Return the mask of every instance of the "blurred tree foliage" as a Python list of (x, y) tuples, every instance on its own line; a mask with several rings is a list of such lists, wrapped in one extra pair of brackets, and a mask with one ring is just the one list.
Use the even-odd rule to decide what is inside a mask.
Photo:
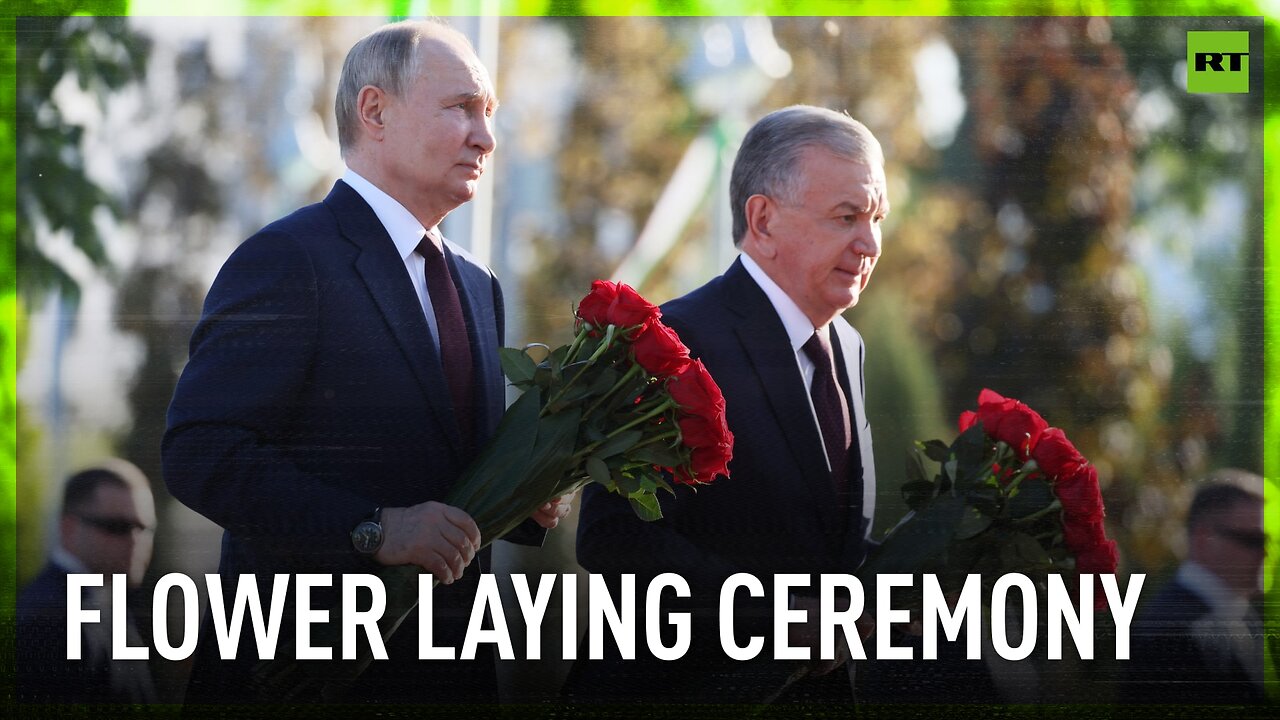
[[(141, 79), (150, 43), (127, 29), (123, 18), (25, 17), (15, 19), (15, 138), (16, 172), (14, 234), (17, 289), (25, 301), (9, 305), (20, 328), (25, 327), (27, 307), (43, 300), (46, 292), (54, 289), (73, 303), (79, 296), (79, 287), (66, 271), (43, 251), (37, 238), (40, 233), (66, 232), (72, 242), (95, 267), (110, 268), (94, 214), (101, 207), (119, 216), (122, 210), (117, 193), (100, 187), (85, 174), (83, 146), (84, 124), (66, 117), (54, 94), (61, 83), (70, 82), (91, 96), (101, 112), (109, 95)], [(31, 571), (41, 562), (45, 529), (40, 522), (47, 495), (60, 485), (49, 481), (39, 448), (45, 436), (20, 408), (15, 397), (16, 455), (24, 458), (20, 465), (15, 462), (17, 518), (26, 518), (16, 527), (21, 566)], [(46, 3), (42, 9), (51, 13), (79, 9), (78, 3)], [(7, 387), (15, 387), (17, 363), (12, 368)], [(21, 364), (22, 348), (16, 348), (11, 356)], [(123, 2), (104, 9), (123, 12)]]
[(78, 286), (65, 271), (40, 248), (35, 236), (42, 225), (52, 232), (67, 231), (73, 244), (97, 267), (109, 264), (93, 214), (100, 206), (119, 216), (122, 210), (114, 193), (99, 187), (85, 175), (82, 145), (84, 125), (67, 118), (54, 93), (63, 81), (71, 81), (96, 98), (100, 111), (110, 94), (141, 78), (148, 53), (148, 41), (127, 29), (125, 18), (45, 17), (17, 18), (17, 105), (16, 109), (17, 149), (17, 238), (18, 288), (29, 297), (54, 287), (70, 299), (78, 297)]
[[(1117, 17), (1111, 24), (1116, 43), (1124, 49), (1137, 88), (1130, 131), (1140, 150), (1139, 178), (1148, 178), (1135, 194), (1136, 227), (1163, 258), (1190, 269), (1196, 294), (1179, 304), (1185, 308), (1160, 308), (1166, 321), (1156, 328), (1158, 339), (1170, 359), (1173, 370), (1168, 395), (1161, 412), (1161, 430), (1146, 482), (1122, 489), (1129, 502), (1122, 520), (1134, 533), (1131, 551), (1136, 561), (1154, 570), (1168, 557), (1168, 538), (1177, 536), (1186, 499), (1185, 485), (1224, 465), (1262, 472), (1263, 353), (1262, 140), (1263, 92), (1234, 95), (1194, 95), (1186, 92), (1180, 70), (1170, 68), (1168, 58), (1183, 54), (1188, 30), (1254, 29), (1253, 57), (1263, 57), (1261, 24), (1253, 19), (1180, 18), (1175, 21)], [(1223, 248), (1209, 219), (1226, 210), (1214, 207), (1225, 187), (1243, 195), (1242, 215), (1237, 218), (1242, 243)], [(1251, 87), (1262, 88), (1263, 62), (1250, 63)], [(1185, 220), (1187, 225), (1172, 232), (1156, 221), (1169, 217)], [(1279, 40), (1274, 23), (1265, 42)], [(1196, 347), (1209, 337), (1212, 348)], [(1203, 304), (1199, 314), (1185, 309)]]
[(612, 269), (597, 243), (598, 224), (607, 211), (621, 211), (642, 225), (689, 143), (706, 119), (698, 117), (679, 81), (679, 69), (688, 50), (673, 33), (673, 18), (576, 17), (545, 20), (564, 24), (574, 42), (574, 54), (582, 66), (581, 83), (570, 119), (572, 129), (560, 154), (560, 197), (566, 222), (560, 234), (535, 238), (535, 265), (526, 269), (526, 277), (533, 279), (526, 287), (527, 337), (551, 344), (570, 339), (572, 310), (570, 304), (583, 296), (592, 282)]

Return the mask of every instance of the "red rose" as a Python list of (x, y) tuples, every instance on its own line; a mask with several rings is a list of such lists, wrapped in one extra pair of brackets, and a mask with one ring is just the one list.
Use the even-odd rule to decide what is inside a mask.
[(1050, 428), (1040, 433), (1031, 456), (1044, 473), (1050, 477), (1075, 474), (1082, 465), (1086, 464), (1086, 460), (1066, 437), (1064, 432), (1057, 428)]
[(579, 305), (577, 317), (599, 328), (612, 324), (619, 327), (643, 326), (660, 316), (659, 309), (648, 302), (631, 287), (619, 282), (612, 283), (597, 279), (592, 285), (592, 289)]
[(683, 413), (711, 418), (724, 415), (724, 399), (722, 393), (700, 360), (692, 360), (667, 379), (667, 390)]
[(1023, 460), (1028, 457), (1040, 433), (1048, 427), (1046, 422), (1038, 413), (1019, 401), (1004, 397), (989, 389), (984, 389), (979, 396), (979, 407), (977, 413), (977, 419), (982, 422), (985, 433), (993, 439), (1004, 442), (1014, 449)]
[(1053, 484), (1054, 491), (1062, 505), (1064, 516), (1067, 521), (1100, 522), (1104, 514), (1104, 508), (1101, 497), (1096, 468), (1091, 465), (1082, 465), (1076, 472), (1066, 475), (1060, 475)]
[(661, 378), (672, 376), (690, 362), (688, 349), (682, 342), (673, 329), (655, 319), (634, 341), (633, 348), (636, 362), (651, 375)]
[(711, 483), (717, 476), (728, 476), (727, 464), (730, 458), (731, 452), (727, 447), (718, 446), (695, 448), (692, 453), (691, 460), (692, 477), (685, 481), (699, 484)]
[(1064, 519), (1063, 526), (1064, 542), (1068, 550), (1074, 553), (1102, 543), (1106, 541), (1103, 525), (1100, 521), (1089, 521)]
[(678, 423), (681, 433), (682, 444), (690, 448), (700, 448), (716, 446), (724, 441), (724, 428), (717, 422), (718, 418), (710, 418), (697, 415), (686, 415), (679, 418)]
[(1079, 574), (1093, 574), (1094, 598), (1095, 609), (1102, 610), (1107, 604), (1106, 596), (1097, 575), (1114, 573), (1118, 564), (1118, 553), (1116, 543), (1112, 540), (1105, 540), (1076, 552), (1076, 569)]
[(1118, 553), (1115, 541), (1108, 539), (1076, 552), (1076, 569), (1078, 573), (1107, 574), (1115, 573), (1118, 563)]
[(975, 412), (966, 410), (961, 413), (958, 422), (959, 433), (963, 433), (971, 428), (977, 421), (977, 415)]

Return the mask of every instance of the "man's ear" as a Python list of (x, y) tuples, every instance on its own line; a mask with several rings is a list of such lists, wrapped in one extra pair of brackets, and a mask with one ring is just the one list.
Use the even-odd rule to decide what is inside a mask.
[(357, 116), (362, 135), (366, 135), (372, 139), (380, 142), (383, 138), (386, 129), (383, 115), (388, 106), (389, 96), (384, 90), (372, 85), (365, 85), (358, 92), (356, 104)]
[(747, 235), (752, 240), (753, 247), (765, 257), (772, 258), (777, 254), (777, 248), (776, 243), (771, 233), (771, 227), (776, 215), (777, 206), (771, 198), (760, 194), (756, 194), (749, 197), (745, 204), (745, 215)]

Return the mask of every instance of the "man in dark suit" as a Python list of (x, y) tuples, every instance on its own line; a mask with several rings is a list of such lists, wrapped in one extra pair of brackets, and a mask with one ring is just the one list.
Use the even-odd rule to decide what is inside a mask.
[[(623, 499), (590, 485), (584, 492), (576, 554), (584, 569), (604, 574), (637, 573), (640, 581), (662, 572), (680, 573), (692, 584), (693, 648), (681, 662), (627, 662), (614, 657), (598, 662), (579, 661), (565, 691), (572, 697), (743, 702), (767, 698), (797, 666), (731, 661), (721, 652), (717, 618), (720, 586), (733, 572), (753, 573), (771, 594), (773, 574), (853, 573), (865, 557), (874, 509), (875, 486), (870, 427), (865, 413), (862, 339), (839, 314), (857, 303), (881, 254), (881, 222), (889, 210), (880, 145), (866, 128), (842, 113), (796, 105), (767, 115), (747, 133), (735, 161), (730, 185), (734, 241), (743, 253), (722, 276), (662, 307), (663, 317), (704, 364), (725, 394), (727, 420), (735, 438), (730, 477), (662, 501), (664, 519), (653, 523), (639, 522)], [(793, 628), (791, 645), (812, 647), (812, 676), (787, 691), (797, 700), (848, 700), (851, 682), (837, 661), (817, 661), (817, 577), (814, 585), (791, 593), (791, 608), (809, 610), (809, 622)], [(759, 658), (773, 658), (772, 598), (750, 599), (738, 593), (739, 645), (751, 634), (767, 638)]]
[(1130, 659), (1125, 666), (1124, 696), (1131, 701), (1168, 704), (1247, 704), (1265, 701), (1262, 620), (1261, 616), (1262, 570), (1268, 543), (1263, 521), (1263, 478), (1241, 470), (1221, 470), (1197, 488), (1187, 513), (1188, 554), (1172, 581), (1140, 608), (1132, 629)]
[[(497, 104), (487, 73), (464, 36), (436, 22), (403, 22), (383, 27), (355, 44), (344, 63), (335, 107), (346, 172), (324, 200), (267, 226), (236, 249), (212, 286), (191, 343), (191, 357), (174, 393), (163, 449), (165, 478), (174, 496), (225, 528), (220, 573), (229, 604), (240, 576), (256, 572), (263, 595), (269, 595), (271, 573), (369, 573), (381, 565), (416, 565), (440, 580), (434, 602), (436, 645), (459, 647), (477, 583), (480, 531), (466, 512), (440, 502), (489, 437), (504, 409), (504, 386), (498, 360), (504, 321), (501, 289), (491, 272), (466, 251), (443, 239), (436, 227), (448, 213), (472, 197), (495, 143), (491, 118)], [(495, 701), (497, 688), (492, 656), (481, 652), (475, 661), (418, 661), (416, 612), (388, 642), (389, 660), (374, 661), (345, 699), (371, 701)], [(236, 661), (221, 661), (206, 621), (187, 700), (222, 702), (251, 699), (248, 671), (257, 657), (251, 632), (245, 631)], [(540, 526), (553, 527), (568, 503), (551, 503), (534, 515)], [(311, 600), (314, 608), (337, 606), (340, 579), (334, 578), (334, 592)], [(290, 605), (284, 627), (292, 629)]]
[[(140, 585), (151, 557), (155, 512), (149, 482), (136, 465), (114, 458), (98, 466), (73, 474), (65, 484), (59, 522), (59, 543), (39, 575), (18, 594), (16, 613), (16, 695), (21, 702), (94, 703), (148, 703), (157, 700), (146, 660), (112, 659), (112, 598), (125, 595), (112, 583), (112, 575), (124, 575), (129, 588)], [(67, 638), (68, 604), (68, 575), (72, 573), (102, 574), (104, 581), (97, 586), (86, 586), (81, 593), (81, 610), (98, 610), (100, 622), (81, 625), (79, 659), (70, 659)], [(140, 635), (130, 620), (124, 630), (130, 646), (142, 645)]]

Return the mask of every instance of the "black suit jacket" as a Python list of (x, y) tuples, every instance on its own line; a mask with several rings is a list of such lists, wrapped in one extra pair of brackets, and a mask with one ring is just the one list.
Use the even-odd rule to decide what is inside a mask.
[[(26, 703), (52, 702), (61, 703), (150, 703), (156, 700), (148, 664), (145, 660), (112, 660), (111, 613), (101, 600), (107, 588), (84, 588), (80, 609), (100, 611), (101, 622), (82, 625), (80, 660), (68, 660), (67, 635), (67, 596), (68, 572), (51, 561), (18, 595), (15, 620), (16, 650), (16, 690), (19, 701)], [(126, 631), (129, 645), (142, 645), (140, 636), (130, 623)]]
[(1141, 607), (1131, 629), (1130, 659), (1124, 662), (1123, 698), (1132, 702), (1188, 705), (1201, 704), (1240, 704), (1259, 703), (1265, 700), (1261, 685), (1253, 682), (1243, 665), (1231, 658), (1210, 658), (1200, 643), (1220, 643), (1213, 628), (1197, 628), (1197, 622), (1209, 615), (1212, 609), (1199, 595), (1175, 579)]
[[(696, 489), (680, 487), (675, 498), (661, 494), (664, 519), (649, 524), (637, 519), (625, 499), (591, 485), (584, 490), (577, 546), (578, 562), (589, 571), (609, 575), (637, 573), (642, 594), (647, 578), (662, 572), (678, 572), (691, 583), (695, 610), (694, 647), (684, 662), (659, 663), (636, 674), (658, 672), (673, 686), (688, 682), (688, 699), (739, 702), (759, 694), (758, 682), (778, 682), (780, 678), (754, 679), (750, 666), (723, 658), (715, 619), (721, 583), (734, 572), (756, 574), (771, 596), (774, 573), (853, 573), (867, 552), (875, 485), (870, 429), (863, 404), (863, 348), (860, 336), (842, 318), (833, 323), (840, 341), (836, 359), (843, 362), (846, 395), (851, 399), (862, 464), (864, 493), (852, 498), (852, 507), (840, 508), (830, 477), (822, 441), (788, 336), (768, 297), (737, 260), (727, 272), (692, 293), (662, 306), (663, 318), (703, 362), (724, 393), (728, 424), (734, 435), (734, 457), (729, 465), (730, 477)], [(579, 663), (568, 693), (591, 696), (626, 693), (625, 685), (611, 680), (626, 677), (646, 663)], [(741, 645), (747, 633), (767, 636), (761, 657), (772, 657), (772, 598), (750, 601), (740, 594)], [(652, 697), (649, 684), (632, 684), (642, 697)], [(721, 672), (721, 677), (709, 681), (708, 673)], [(816, 577), (809, 593), (817, 595)]]
[[(397, 250), (372, 209), (353, 189), (339, 181), (323, 202), (299, 210), (250, 236), (228, 259), (208, 293), (202, 317), (191, 339), (190, 359), (175, 390), (163, 445), (164, 476), (173, 496), (225, 528), (220, 569), (229, 603), (241, 574), (256, 573), (266, 605), (273, 573), (373, 572), (377, 566), (353, 550), (349, 532), (378, 506), (407, 506), (444, 497), (476, 452), (462, 442), (438, 353), (418, 299)], [(482, 446), (502, 416), (504, 387), (497, 354), (504, 332), (502, 293), (494, 275), (465, 251), (446, 240), (445, 247), (466, 319), (474, 364), (475, 446)], [(492, 662), (478, 661), (471, 676), (447, 680), (468, 662), (425, 668), (416, 662), (416, 612), (388, 646), (391, 661), (375, 661), (358, 686), (380, 699), (420, 700), (451, 684), (442, 697), (465, 700), (493, 699)], [(211, 633), (205, 632), (192, 682), (193, 698), (220, 702), (244, 697), (244, 672), (255, 656), (251, 632), (244, 632), (237, 663), (218, 662)], [(468, 568), (468, 579), (436, 590), (437, 645), (460, 640), (482, 560)], [(313, 608), (337, 605), (337, 589), (314, 598)], [(440, 682), (423, 683), (421, 673), (430, 671)], [(282, 637), (292, 639), (292, 624), (286, 620)]]

